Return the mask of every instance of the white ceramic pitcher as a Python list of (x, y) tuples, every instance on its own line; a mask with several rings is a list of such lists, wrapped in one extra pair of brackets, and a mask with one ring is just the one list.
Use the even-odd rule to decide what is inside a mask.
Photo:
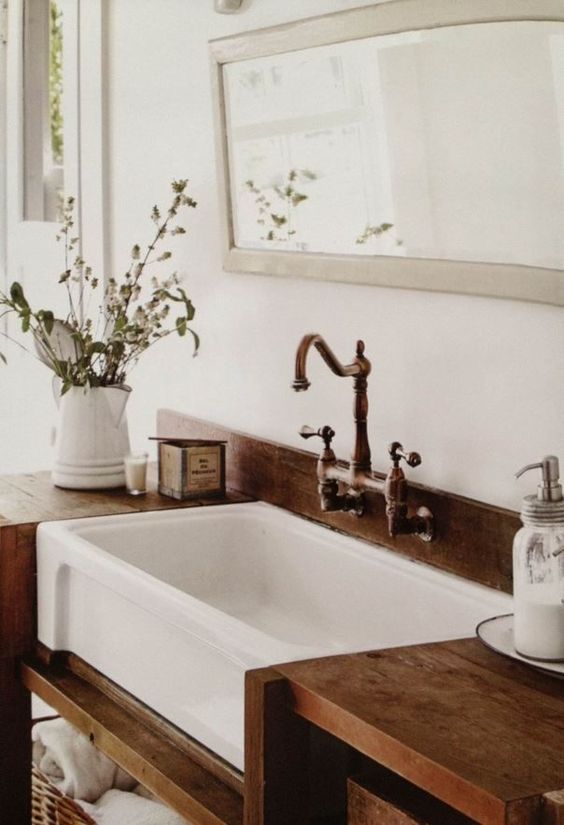
[(129, 437), (125, 410), (131, 389), (125, 385), (93, 388), (73, 387), (61, 397), (60, 384), (57, 380), (53, 387), (59, 410), (59, 418), (55, 441), (55, 461), (51, 479), (56, 486), (75, 489), (100, 489), (125, 486), (124, 457), (129, 451)]

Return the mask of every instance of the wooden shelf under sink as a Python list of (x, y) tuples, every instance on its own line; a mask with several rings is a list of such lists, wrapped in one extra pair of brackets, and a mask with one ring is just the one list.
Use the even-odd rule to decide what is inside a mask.
[(107, 755), (144, 785), (162, 801), (179, 812), (195, 825), (243, 825), (243, 787), (241, 774), (72, 654), (53, 654), (41, 645), (35, 653), (24, 658), (21, 667), (21, 678), (26, 687), (46, 702), (83, 733)]

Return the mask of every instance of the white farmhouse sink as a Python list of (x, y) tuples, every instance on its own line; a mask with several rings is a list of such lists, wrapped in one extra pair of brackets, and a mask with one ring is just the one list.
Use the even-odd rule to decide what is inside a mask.
[(476, 624), (487, 617), (512, 610), (510, 597), (340, 534), (261, 502), (70, 520), (40, 524), (37, 535), (39, 639), (52, 649), (71, 650), (238, 768), (243, 768), (243, 689), (245, 669), (318, 656), (473, 635)]

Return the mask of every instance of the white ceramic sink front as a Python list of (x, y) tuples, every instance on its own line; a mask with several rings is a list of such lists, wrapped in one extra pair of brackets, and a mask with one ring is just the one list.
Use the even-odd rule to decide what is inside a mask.
[(37, 531), (39, 639), (52, 649), (71, 650), (198, 740), (241, 769), (243, 765), (243, 678), (246, 669), (311, 657), (473, 635), (476, 624), (487, 617), (512, 610), (510, 597), (334, 532), (264, 503), (248, 503), (41, 523)]

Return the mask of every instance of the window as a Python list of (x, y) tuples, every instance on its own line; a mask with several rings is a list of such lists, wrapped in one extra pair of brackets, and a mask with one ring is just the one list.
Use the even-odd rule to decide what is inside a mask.
[(60, 0), (26, 0), (24, 7), (24, 58), (23, 75), (24, 97), (24, 220), (55, 221), (59, 219), (64, 190), (63, 69), (63, 11)]

